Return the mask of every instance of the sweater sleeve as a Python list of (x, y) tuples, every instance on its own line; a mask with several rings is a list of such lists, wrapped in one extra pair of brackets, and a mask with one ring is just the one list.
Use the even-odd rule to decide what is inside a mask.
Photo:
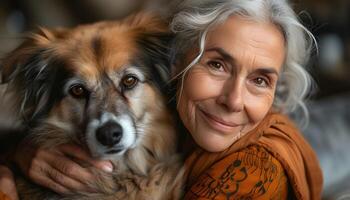
[(288, 189), (288, 180), (281, 163), (262, 147), (258, 146), (250, 146), (240, 151), (233, 153), (215, 163), (207, 170), (198, 177), (190, 187), (189, 185), (184, 199), (189, 200), (199, 200), (213, 199), (217, 200), (226, 199), (287, 199)]
[(10, 199), (7, 195), (0, 191), (0, 200), (10, 200)]

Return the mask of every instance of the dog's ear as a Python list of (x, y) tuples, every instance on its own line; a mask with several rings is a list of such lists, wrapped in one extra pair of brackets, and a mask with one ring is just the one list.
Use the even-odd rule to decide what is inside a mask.
[(52, 79), (52, 70), (56, 70), (54, 67), (49, 67), (51, 47), (52, 42), (59, 37), (63, 30), (53, 31), (41, 28), (37, 33), (34, 33), (24, 40), (22, 44), (4, 58), (1, 64), (1, 79), (2, 83), (7, 83), (9, 89), (6, 91), (13, 93), (15, 96), (16, 104), (18, 105), (20, 113), (25, 120), (32, 119), (38, 113), (43, 110), (45, 106), (46, 106), (50, 96), (48, 93), (50, 90), (48, 82)]
[(143, 32), (154, 32), (169, 33), (168, 23), (167, 19), (166, 19), (155, 13), (145, 12), (141, 12), (139, 13), (135, 13), (129, 16), (124, 20), (126, 24), (128, 24), (132, 26), (133, 27), (139, 28), (143, 30)]
[(138, 35), (137, 41), (144, 54), (145, 54), (144, 59), (149, 66), (152, 71), (150, 72), (151, 78), (155, 80), (155, 81), (162, 90), (166, 86), (170, 79), (170, 53), (173, 36), (168, 27), (168, 24), (166, 20), (156, 15), (148, 13), (141, 14), (137, 14), (134, 16), (130, 17), (131, 22), (138, 27), (139, 34)]
[[(32, 64), (33, 60), (37, 59), (40, 53), (42, 53), (46, 46), (58, 36), (63, 31), (59, 30), (54, 32), (44, 28), (39, 28), (37, 32), (29, 34), (24, 40), (16, 49), (9, 53), (1, 60), (1, 64), (0, 68), (1, 76), (0, 83), (7, 83), (13, 79), (20, 71), (25, 69), (25, 65)], [(31, 70), (33, 68), (27, 68), (27, 70)]]

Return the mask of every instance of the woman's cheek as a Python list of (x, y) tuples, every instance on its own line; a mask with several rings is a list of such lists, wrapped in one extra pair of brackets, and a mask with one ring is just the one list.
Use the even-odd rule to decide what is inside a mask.
[(189, 98), (189, 100), (195, 101), (200, 100), (205, 100), (205, 99), (217, 96), (220, 93), (222, 85), (221, 81), (214, 78), (209, 74), (207, 72), (200, 70), (192, 69), (189, 73), (184, 84), (184, 89), (187, 94)]
[(250, 121), (257, 123), (261, 121), (266, 115), (269, 111), (272, 105), (273, 101), (274, 95), (270, 93), (257, 95), (255, 94), (248, 93), (244, 98), (245, 98), (245, 108)]

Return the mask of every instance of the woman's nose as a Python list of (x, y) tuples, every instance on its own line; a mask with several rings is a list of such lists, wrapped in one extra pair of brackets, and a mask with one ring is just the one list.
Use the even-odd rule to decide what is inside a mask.
[(218, 104), (219, 104), (225, 107), (228, 111), (233, 112), (239, 112), (243, 110), (244, 108), (244, 101), (243, 97), (244, 89), (243, 83), (239, 83), (241, 82), (237, 80), (235, 81), (231, 81), (225, 85), (222, 91), (217, 100)]

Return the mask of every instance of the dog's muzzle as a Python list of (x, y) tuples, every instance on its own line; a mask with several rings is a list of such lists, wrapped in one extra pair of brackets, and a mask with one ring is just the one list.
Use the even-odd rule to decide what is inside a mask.
[(88, 124), (86, 134), (86, 142), (92, 156), (101, 158), (112, 155), (116, 154), (120, 155), (128, 149), (133, 147), (136, 142), (136, 131), (132, 118), (128, 115), (115, 115), (111, 113), (104, 113), (100, 118), (91, 120)]
[(96, 138), (99, 143), (107, 147), (112, 147), (120, 142), (122, 138), (123, 134), (123, 130), (120, 124), (116, 122), (110, 121), (99, 127), (96, 131)]

